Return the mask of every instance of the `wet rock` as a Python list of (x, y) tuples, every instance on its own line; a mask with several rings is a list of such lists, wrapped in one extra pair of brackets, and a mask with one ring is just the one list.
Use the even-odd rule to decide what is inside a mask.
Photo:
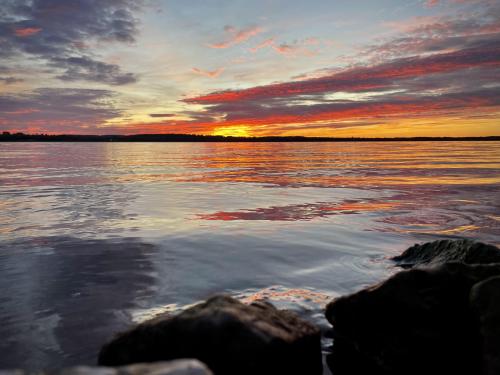
[(100, 367), (78, 366), (45, 373), (41, 372), (31, 373), (18, 369), (14, 370), (0, 370), (0, 375), (77, 375), (212, 375), (212, 372), (203, 364), (196, 360), (188, 359), (165, 362), (158, 362), (150, 364), (137, 364), (121, 367), (114, 368), (108, 367)]
[(472, 288), (470, 296), (471, 305), (478, 317), (479, 323), (479, 327), (482, 338), (483, 356), (482, 354), (484, 375), (496, 375), (500, 374), (500, 275), (483, 281), (477, 284)]
[(119, 335), (103, 347), (99, 356), (99, 365), (119, 365), (137, 362), (149, 362), (187, 357), (196, 358), (207, 364), (216, 375), (235, 374), (322, 374), (320, 333), (317, 328), (290, 312), (278, 310), (268, 303), (258, 302), (247, 305), (227, 296), (216, 296), (173, 317), (164, 316), (144, 323), (129, 331)]
[(404, 268), (410, 268), (417, 265), (435, 265), (453, 261), (471, 264), (477, 264), (500, 263), (500, 249), (494, 246), (465, 239), (459, 240), (442, 240), (421, 244), (417, 244), (409, 248), (400, 255), (392, 258), (400, 266)]
[[(447, 263), (436, 267), (418, 268), (400, 272), (381, 284), (368, 288), (357, 293), (339, 298), (327, 305), (326, 318), (334, 327), (334, 339), (333, 354), (329, 359), (329, 365), (336, 375), (359, 373), (382, 374), (481, 374), (482, 351), (481, 346), (482, 339), (476, 315), (469, 302), (469, 295), (474, 285), (493, 276), (500, 275), (500, 264), (484, 265), (468, 265), (461, 263)], [(489, 320), (484, 329), (495, 323)], [(475, 301), (485, 301), (476, 296)]]

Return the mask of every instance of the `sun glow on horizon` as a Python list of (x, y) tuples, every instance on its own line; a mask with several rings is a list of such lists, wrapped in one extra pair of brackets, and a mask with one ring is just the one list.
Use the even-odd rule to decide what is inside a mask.
[(234, 125), (236, 126), (220, 127), (216, 128), (212, 131), (211, 135), (218, 136), (229, 136), (244, 137), (248, 137), (252, 136), (252, 135), (248, 126), (242, 125)]

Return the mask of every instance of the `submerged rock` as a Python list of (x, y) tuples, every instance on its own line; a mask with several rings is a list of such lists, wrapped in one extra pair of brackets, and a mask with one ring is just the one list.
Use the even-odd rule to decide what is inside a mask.
[(500, 275), (483, 281), (475, 285), (471, 291), (470, 298), (471, 304), (478, 317), (479, 323), (479, 328), (482, 338), (483, 355), (482, 353), (484, 374), (487, 375), (496, 375), (500, 374)]
[[(489, 337), (489, 333), (497, 332), (498, 315), (492, 318), (488, 312), (498, 312), (498, 292), (490, 292), (496, 284), (473, 285), (500, 274), (500, 264), (484, 265), (468, 265), (461, 263), (448, 263), (432, 268), (417, 268), (399, 273), (380, 284), (351, 295), (338, 298), (326, 306), (326, 318), (334, 327), (334, 339), (333, 354), (328, 363), (336, 375), (359, 373), (382, 374), (480, 374), (482, 366), (482, 343), (485, 339), (488, 366), (497, 366), (499, 352), (494, 353), (499, 336)], [(474, 310), (469, 301), (470, 290), (474, 288)], [(479, 311), (482, 330), (480, 330), (476, 311)]]
[(322, 366), (320, 333), (317, 328), (290, 312), (278, 310), (268, 303), (258, 302), (247, 305), (227, 296), (215, 296), (205, 302), (192, 307), (173, 317), (165, 316), (141, 324), (129, 331), (121, 334), (103, 347), (99, 355), (99, 365), (119, 365), (137, 362), (149, 362), (187, 357), (196, 358), (207, 364), (216, 375), (235, 374), (322, 374)]
[(470, 264), (477, 264), (500, 263), (500, 249), (494, 246), (465, 239), (459, 240), (442, 240), (421, 244), (417, 244), (409, 248), (400, 255), (392, 258), (400, 266), (404, 268), (410, 268), (417, 265), (435, 265), (455, 261)]
[[(81, 366), (66, 368), (56, 371), (47, 372), (46, 375), (212, 375), (212, 373), (205, 365), (198, 361), (193, 359), (178, 360), (165, 362), (160, 362), (149, 364), (137, 364), (121, 367), (114, 368), (106, 367), (97, 367)], [(16, 369), (14, 370), (0, 370), (0, 375), (43, 375), (43, 372), (37, 372), (31, 373)]]

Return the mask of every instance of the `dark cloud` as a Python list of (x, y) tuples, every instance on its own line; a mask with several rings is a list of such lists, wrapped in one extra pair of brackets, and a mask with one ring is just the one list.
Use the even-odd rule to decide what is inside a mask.
[(159, 113), (161, 114), (149, 114), (150, 117), (156, 118), (160, 118), (173, 117), (178, 116), (175, 114), (167, 113), (163, 114)]
[(62, 75), (57, 76), (60, 80), (67, 81), (72, 81), (81, 80), (101, 82), (113, 85), (121, 85), (136, 82), (136, 76), (131, 73), (122, 73), (117, 65), (103, 63), (103, 62), (93, 60), (87, 57), (71, 57), (67, 58), (52, 58), (51, 61), (50, 66), (57, 67), (65, 71)]
[(16, 83), (21, 82), (24, 80), (19, 78), (8, 76), (10, 77), (0, 77), (0, 82), (2, 82), (7, 85)]
[(375, 96), (364, 100), (334, 100), (321, 102), (314, 105), (306, 104), (297, 104), (291, 105), (286, 101), (275, 101), (272, 105), (264, 106), (256, 103), (234, 106), (230, 103), (213, 107), (214, 111), (226, 113), (225, 121), (241, 122), (251, 124), (265, 123), (267, 121), (277, 123), (335, 120), (340, 120), (352, 118), (377, 118), (378, 116), (387, 117), (404, 115), (408, 117), (419, 115), (461, 113), (467, 108), (472, 109), (480, 107), (500, 106), (500, 87), (473, 91), (445, 93), (432, 95), (410, 94), (402, 95), (398, 92)]
[(399, 35), (386, 41), (369, 47), (363, 51), (363, 58), (372, 55), (375, 60), (386, 60), (390, 58), (419, 54), (450, 51), (455, 49), (476, 48), (485, 43), (498, 43), (500, 36), (500, 4), (488, 4), (480, 8), (474, 14), (461, 14), (454, 17), (438, 18), (434, 17), (417, 19), (413, 22), (397, 23), (391, 23), (387, 25), (400, 31)]
[(8, 58), (20, 53), (31, 55), (44, 59), (52, 68), (60, 68), (64, 72), (57, 77), (63, 80), (81, 80), (101, 82), (117, 85), (135, 82), (137, 78), (131, 73), (123, 73), (118, 65), (97, 61), (88, 49), (88, 43), (94, 41), (128, 43), (134, 42), (138, 31), (138, 21), (134, 15), (140, 8), (142, 1), (128, 0), (32, 0), (5, 0), (2, 4), (2, 12), (0, 12), (0, 42), (2, 46), (0, 56)]
[(0, 128), (8, 129), (36, 131), (38, 130), (71, 133), (95, 132), (96, 126), (120, 115), (121, 111), (115, 108), (113, 102), (114, 92), (107, 90), (77, 89), (49, 88), (40, 88), (33, 92), (16, 95), (0, 95)]

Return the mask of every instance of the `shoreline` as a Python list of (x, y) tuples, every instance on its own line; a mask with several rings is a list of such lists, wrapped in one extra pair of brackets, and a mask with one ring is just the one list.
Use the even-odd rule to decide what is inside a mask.
[(125, 142), (193, 142), (232, 143), (285, 142), (283, 143), (304, 142), (414, 142), (447, 142), (496, 141), (500, 141), (500, 135), (480, 137), (397, 137), (389, 138), (379, 137), (375, 138), (353, 137), (318, 137), (284, 136), (248, 137), (218, 136), (206, 135), (180, 134), (147, 134), (125, 135), (78, 135), (64, 134), (58, 135), (36, 134), (13, 133), (4, 132), (0, 137), (0, 142)]

